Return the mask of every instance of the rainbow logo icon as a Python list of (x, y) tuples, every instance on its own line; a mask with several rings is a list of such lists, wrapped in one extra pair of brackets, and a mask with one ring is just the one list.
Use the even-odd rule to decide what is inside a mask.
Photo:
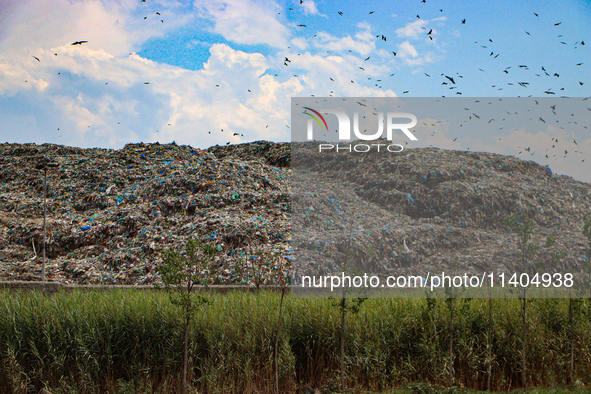
[[(314, 119), (319, 125), (321, 129), (321, 131), (323, 127), (322, 124), (323, 123), (327, 131), (328, 129), (327, 123), (322, 115), (317, 111), (313, 109), (308, 107), (304, 107), (305, 110), (313, 112), (311, 113), (304, 111), (304, 113)], [(319, 121), (322, 120), (322, 123)]]

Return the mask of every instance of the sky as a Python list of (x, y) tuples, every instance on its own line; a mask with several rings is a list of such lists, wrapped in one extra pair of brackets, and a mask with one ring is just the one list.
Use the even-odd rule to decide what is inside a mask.
[[(298, 0), (294, 1), (218, 0), (171, 1), (147, 0), (0, 0), (0, 142), (23, 143), (52, 143), (83, 147), (122, 148), (126, 143), (151, 142), (186, 144), (199, 148), (261, 140), (290, 141), (291, 97), (591, 97), (591, 2), (582, 0), (548, 1), (496, 1), (432, 0), (356, 1)], [(482, 131), (480, 147), (471, 140), (471, 150), (488, 149), (553, 165), (560, 172), (591, 183), (591, 169), (581, 156), (591, 151), (591, 137), (585, 127), (575, 131), (548, 127), (533, 133), (513, 131), (505, 136), (507, 143), (490, 147), (490, 130)], [(559, 138), (562, 148), (582, 152), (553, 162), (542, 154), (550, 139)], [(453, 145), (454, 129), (441, 140), (424, 139), (426, 145), (466, 150), (460, 137)], [(539, 156), (524, 157), (518, 155), (530, 140), (539, 146)]]

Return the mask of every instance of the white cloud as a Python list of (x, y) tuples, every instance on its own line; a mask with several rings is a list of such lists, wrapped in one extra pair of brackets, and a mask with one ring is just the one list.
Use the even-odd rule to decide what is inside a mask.
[[(263, 54), (237, 51), (224, 44), (211, 45), (209, 58), (202, 70), (194, 71), (158, 63), (127, 51), (136, 47), (131, 33), (121, 30), (120, 35), (110, 34), (104, 44), (91, 46), (91, 34), (77, 35), (75, 39), (89, 39), (89, 44), (72, 46), (69, 38), (48, 35), (47, 40), (36, 43), (34, 54), (39, 58), (39, 62), (32, 57), (30, 48), (25, 51), (11, 50), (19, 46), (19, 28), (3, 27), (10, 32), (0, 43), (4, 51), (0, 60), (0, 101), (18, 92), (27, 101), (35, 104), (36, 116), (47, 118), (44, 127), (37, 126), (26, 134), (40, 144), (49, 141), (84, 147), (95, 146), (120, 147), (130, 141), (177, 141), (205, 148), (213, 144), (261, 139), (289, 139), (288, 128), (290, 98), (302, 90), (301, 82), (295, 77), (281, 83), (269, 75), (263, 75), (269, 67)], [(0, 126), (0, 134), (7, 140), (15, 140), (13, 133), (15, 123), (30, 124), (32, 108), (23, 107), (11, 116), (11, 128)], [(15, 19), (24, 20), (22, 15), (27, 10), (18, 7), (13, 12)], [(64, 32), (68, 30), (68, 17), (62, 20)], [(123, 41), (116, 45), (108, 40)], [(234, 131), (245, 136), (233, 136)], [(76, 20), (70, 22), (77, 26)]]
[(298, 49), (303, 50), (307, 49), (309, 47), (308, 43), (305, 38), (301, 37), (294, 37), (291, 41), (291, 45)]
[(402, 58), (414, 58), (418, 57), (418, 52), (414, 46), (408, 41), (404, 42), (398, 46), (398, 55)]
[(420, 19), (408, 24), (401, 28), (396, 29), (396, 33), (398, 37), (409, 38), (417, 38), (421, 34), (425, 34), (424, 27), (428, 24), (427, 20)]
[(301, 5), (304, 10), (305, 15), (315, 15), (319, 14), (319, 12), (315, 3), (313, 0), (304, 0), (302, 4)]
[[(236, 143), (244, 141), (262, 139), (289, 140), (288, 130), (285, 126), (289, 119), (289, 109), (290, 97), (297, 95), (303, 88), (297, 77), (280, 82), (270, 75), (264, 74), (268, 67), (266, 58), (261, 54), (237, 51), (224, 44), (214, 44), (210, 50), (211, 56), (204, 66), (203, 70), (196, 71), (180, 70), (166, 70), (159, 78), (162, 82), (155, 87), (155, 92), (169, 97), (170, 111), (158, 133), (152, 133), (151, 140), (175, 140), (201, 147), (205, 147), (215, 144)], [(245, 136), (233, 136), (234, 132)]]
[(261, 44), (282, 48), (286, 47), (289, 36), (289, 29), (276, 19), (282, 7), (271, 1), (259, 2), (251, 0), (196, 0), (194, 4), (201, 17), (211, 20), (214, 24), (214, 32), (221, 35), (226, 39), (235, 43), (252, 45)]
[[(393, 97), (397, 95), (391, 90), (383, 90), (376, 87), (368, 86), (367, 76), (385, 75), (388, 70), (384, 65), (366, 63), (363, 58), (351, 54), (341, 55), (331, 55), (327, 56), (306, 52), (296, 57), (291, 56), (292, 62), (291, 67), (296, 67), (303, 82), (302, 94), (320, 96), (340, 96)], [(359, 70), (358, 65), (365, 65), (366, 71)]]
[(123, 55), (132, 49), (133, 35), (126, 28), (126, 20), (122, 8), (125, 3), (118, 6), (114, 2), (105, 4), (99, 1), (86, 1), (72, 2), (64, 0), (55, 0), (50, 2), (42, 0), (27, 0), (18, 3), (3, 20), (3, 37), (0, 41), (0, 52), (16, 54), (37, 54), (39, 50), (70, 44), (75, 41), (84, 40), (89, 42), (85, 45), (93, 49), (102, 49), (114, 55)]
[(351, 51), (356, 52), (362, 55), (369, 55), (375, 48), (375, 40), (369, 25), (364, 23), (360, 23), (356, 26), (361, 29), (352, 37), (349, 35), (342, 37), (337, 37), (325, 32), (319, 32), (317, 35), (317, 40), (313, 43), (317, 48), (337, 52), (344, 52)]
[[(234, 75), (239, 74), (241, 79), (251, 73), (253, 77), (257, 77), (264, 73), (267, 68), (265, 57), (259, 53), (248, 53), (234, 50), (224, 44), (214, 44), (210, 50), (212, 56), (204, 66), (205, 72), (219, 73), (223, 70)], [(222, 75), (225, 77), (231, 77), (231, 75)]]
[[(419, 19), (407, 24), (404, 27), (396, 29), (396, 33), (398, 37), (405, 38), (410, 38), (415, 39), (422, 35), (426, 35), (426, 33), (432, 28), (428, 26), (435, 22), (440, 22), (436, 25), (442, 25), (440, 24), (448, 19), (445, 17), (438, 17), (430, 20), (424, 19)], [(433, 28), (432, 36), (436, 34), (437, 30)]]
[(416, 48), (408, 40), (398, 45), (398, 57), (402, 59), (407, 65), (412, 66), (418, 66), (433, 62), (434, 58), (431, 53), (427, 53), (424, 55), (420, 56)]
[[(99, 136), (100, 143), (115, 147), (134, 140), (169, 142), (173, 140), (203, 148), (216, 144), (235, 143), (260, 139), (289, 140), (290, 97), (301, 95), (326, 94), (333, 89), (336, 95), (377, 97), (395, 96), (394, 92), (365, 86), (356, 65), (364, 60), (355, 56), (322, 56), (305, 53), (297, 58), (297, 66), (303, 75), (280, 81), (267, 73), (268, 61), (263, 55), (235, 50), (224, 44), (214, 44), (210, 50), (210, 57), (201, 70), (193, 71), (156, 63), (136, 55), (121, 59), (109, 57), (99, 52), (88, 50), (85, 56), (74, 57), (69, 67), (77, 72), (84, 81), (95, 81), (95, 90), (72, 96), (58, 97), (53, 101), (63, 116), (63, 122), (72, 126), (62, 128), (62, 133), (80, 146), (94, 146)], [(106, 70), (107, 75), (121, 76), (110, 80), (108, 87), (98, 80), (99, 70)], [(368, 67), (368, 72), (380, 73), (376, 66)], [(144, 85), (142, 81), (150, 81), (150, 85)], [(91, 62), (96, 63), (92, 71)], [(69, 134), (66, 130), (76, 130)], [(330, 81), (331, 75), (336, 82)]]
[[(225, 37), (236, 41), (281, 46), (288, 42), (299, 51), (312, 50), (299, 55), (283, 49), (269, 56), (237, 50), (226, 44), (215, 44), (193, 41), (190, 46), (210, 45), (210, 56), (200, 70), (189, 70), (149, 60), (135, 53), (146, 40), (167, 35), (167, 27), (188, 22), (192, 16), (181, 14), (181, 3), (146, 4), (131, 0), (122, 2), (90, 0), (81, 2), (29, 0), (24, 5), (9, 7), (10, 22), (0, 26), (0, 112), (6, 112), (2, 106), (15, 93), (28, 103), (10, 114), (10, 125), (0, 125), (0, 140), (15, 141), (14, 130), (24, 127), (28, 130), (22, 137), (38, 143), (51, 142), (86, 147), (96, 146), (120, 147), (129, 142), (146, 141), (177, 142), (203, 148), (216, 144), (235, 143), (262, 139), (289, 140), (290, 98), (295, 96), (328, 95), (380, 97), (397, 95), (391, 90), (383, 90), (373, 86), (376, 79), (390, 72), (388, 64), (375, 50), (375, 39), (368, 24), (359, 24), (355, 33), (340, 38), (322, 32), (317, 39), (300, 37), (290, 38), (288, 29), (275, 18), (275, 5), (234, 0), (214, 3), (197, 1), (196, 7), (213, 21), (214, 30), (228, 28)], [(293, 61), (288, 67), (281, 66), (279, 77), (272, 76), (269, 71), (282, 64), (286, 55)], [(45, 25), (38, 22), (43, 14), (55, 19)], [(252, 22), (259, 17), (259, 9), (270, 23)], [(72, 41), (88, 40), (88, 44), (72, 46)], [(178, 18), (177, 22), (169, 21), (174, 13)], [(325, 54), (325, 48), (339, 54)], [(154, 9), (161, 14), (154, 17)], [(363, 61), (371, 55), (371, 61)]]
[[(24, 0), (6, 9), (6, 17), (0, 27), (0, 67), (4, 72), (0, 73), (0, 94), (11, 94), (22, 89), (46, 89), (62, 70), (100, 80), (111, 80), (133, 82), (133, 76), (139, 74), (135, 68), (137, 64), (122, 62), (144, 42), (154, 37), (162, 36), (171, 29), (187, 23), (188, 17), (179, 13), (165, 23), (159, 21), (144, 20), (141, 15), (152, 13), (149, 9), (138, 9), (139, 2), (132, 0), (115, 1), (111, 0), (100, 1), (94, 0), (72, 2), (65, 0)], [(162, 18), (177, 12), (178, 3), (171, 1), (159, 8)], [(76, 41), (89, 41), (81, 45), (70, 45)], [(121, 67), (124, 63), (129, 67)]]

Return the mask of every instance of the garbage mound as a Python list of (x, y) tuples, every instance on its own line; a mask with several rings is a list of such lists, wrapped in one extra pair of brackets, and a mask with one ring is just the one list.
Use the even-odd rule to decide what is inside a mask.
[[(0, 144), (0, 280), (40, 280), (43, 256), (44, 175), (47, 171), (46, 280), (85, 284), (148, 284), (159, 281), (158, 269), (165, 249), (182, 251), (189, 238), (215, 244), (215, 265), (205, 273), (212, 284), (274, 284), (280, 275), (288, 276), (294, 248), (310, 261), (310, 269), (326, 273), (335, 269), (327, 256), (343, 256), (350, 247), (342, 234), (354, 234), (353, 249), (366, 272), (411, 273), (414, 268), (440, 269), (461, 264), (471, 268), (484, 264), (503, 270), (518, 270), (517, 236), (502, 223), (512, 213), (533, 218), (537, 226), (533, 241), (542, 246), (549, 235), (557, 239), (553, 247), (542, 247), (536, 258), (563, 267), (576, 267), (588, 261), (588, 243), (581, 231), (585, 215), (591, 212), (591, 185), (563, 176), (554, 176), (549, 168), (513, 157), (490, 153), (443, 150), (434, 148), (410, 149), (395, 154), (369, 153), (351, 154), (320, 152), (312, 145), (294, 150), (293, 143), (258, 142), (214, 147), (204, 150), (173, 144), (128, 144), (122, 149), (86, 149), (48, 144)], [(56, 163), (57, 167), (36, 168), (41, 163)]]
[(363, 272), (380, 275), (423, 275), (427, 272), (456, 270), (468, 273), (487, 272), (527, 272), (519, 253), (517, 232), (510, 230), (504, 222), (509, 215), (517, 213), (520, 220), (533, 219), (535, 225), (532, 242), (541, 246), (531, 263), (550, 270), (559, 269), (580, 272), (589, 261), (591, 242), (582, 233), (586, 214), (591, 215), (591, 185), (563, 176), (554, 175), (551, 169), (534, 162), (492, 153), (444, 150), (436, 148), (409, 149), (398, 153), (378, 152), (319, 151), (317, 143), (303, 143), (292, 146), (292, 207), (294, 263), (305, 262), (297, 268), (303, 274), (324, 275), (341, 270), (345, 260), (357, 264), (354, 268)]
[(228, 157), (244, 160), (252, 160), (255, 158), (262, 158), (268, 165), (280, 167), (289, 167), (291, 162), (291, 147), (290, 143), (275, 143), (267, 141), (254, 141), (256, 142), (233, 145), (214, 146), (207, 149), (207, 151), (212, 153), (217, 157), (221, 159)]
[[(265, 283), (282, 273), (288, 248), (289, 218), (288, 169), (266, 165), (262, 158), (254, 155), (250, 161), (238, 159), (229, 154), (221, 160), (213, 153), (186, 146), (139, 143), (126, 145), (122, 150), (73, 148), (55, 145), (15, 144), (0, 145), (0, 244), (0, 280), (40, 280), (43, 243), (43, 205), (44, 171), (35, 169), (39, 162), (54, 162), (58, 167), (47, 169), (47, 222), (46, 279), (69, 283), (124, 284), (150, 284), (159, 278), (155, 268), (162, 264), (162, 252), (170, 248), (181, 252), (189, 238), (214, 243), (217, 251), (215, 270), (208, 273), (212, 284), (251, 284), (255, 279)], [(277, 255), (271, 266), (261, 267), (257, 259), (261, 255)]]

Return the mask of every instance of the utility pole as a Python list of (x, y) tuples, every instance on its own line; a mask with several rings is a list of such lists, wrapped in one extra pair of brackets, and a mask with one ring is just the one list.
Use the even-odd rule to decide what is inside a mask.
[(44, 207), (43, 228), (43, 256), (42, 277), (42, 282), (45, 283), (46, 281), (46, 200), (47, 178), (47, 168), (54, 168), (58, 166), (58, 164), (54, 163), (43, 162), (39, 164), (34, 167), (39, 170), (44, 170), (44, 188), (43, 203)]

